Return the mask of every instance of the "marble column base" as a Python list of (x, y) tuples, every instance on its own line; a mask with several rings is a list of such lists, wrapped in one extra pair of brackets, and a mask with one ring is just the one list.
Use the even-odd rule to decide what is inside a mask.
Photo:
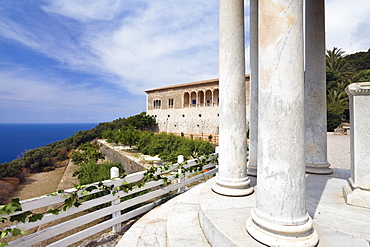
[(309, 173), (313, 174), (326, 175), (334, 173), (330, 167), (330, 163), (318, 164), (316, 164), (306, 163), (306, 172)]
[(256, 177), (257, 175), (257, 165), (252, 163), (248, 161), (247, 164), (247, 175)]
[(235, 179), (232, 181), (224, 181), (227, 179), (223, 179), (217, 174), (215, 182), (212, 187), (212, 190), (217, 193), (222, 195), (229, 196), (245, 196), (253, 193), (254, 189), (251, 186), (249, 177), (244, 178), (240, 179)]
[(350, 184), (348, 185), (344, 185), (342, 189), (343, 195), (347, 204), (360, 207), (369, 208), (370, 208), (370, 190), (367, 190), (359, 187), (355, 187), (353, 181), (350, 177), (349, 180)]
[(319, 240), (318, 235), (313, 226), (312, 220), (308, 215), (308, 219), (306, 223), (299, 225), (291, 225), (291, 226), (275, 224), (267, 221), (263, 219), (256, 215), (254, 207), (251, 211), (251, 217), (247, 220), (246, 225), (247, 230), (250, 235), (256, 240), (266, 245), (271, 246), (282, 246), (303, 247), (316, 246)]

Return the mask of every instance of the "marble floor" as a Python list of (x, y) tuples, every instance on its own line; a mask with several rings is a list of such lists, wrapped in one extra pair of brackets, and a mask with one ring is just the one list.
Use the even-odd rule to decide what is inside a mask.
[[(212, 192), (210, 188), (214, 181), (212, 179), (198, 186), (173, 199), (142, 217), (122, 238), (117, 246), (250, 246), (264, 246), (251, 238), (244, 228), (251, 209), (255, 204), (255, 196), (258, 191), (258, 186), (255, 193), (246, 197), (225, 197)], [(342, 186), (348, 183), (347, 180), (350, 175), (350, 170), (334, 168), (333, 175), (307, 175), (306, 207), (308, 212), (313, 219), (314, 226), (319, 235), (320, 242), (318, 246), (324, 247), (329, 246), (347, 247), (370, 246), (370, 209), (346, 205), (342, 193)], [(256, 184), (256, 178), (252, 178), (252, 185)]]

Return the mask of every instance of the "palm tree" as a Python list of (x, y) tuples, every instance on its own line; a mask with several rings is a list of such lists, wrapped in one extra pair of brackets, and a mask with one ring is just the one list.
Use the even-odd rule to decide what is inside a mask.
[(333, 50), (327, 50), (326, 59), (326, 67), (327, 71), (329, 71), (333, 72), (339, 76), (342, 77), (349, 83), (352, 81), (353, 77), (355, 74), (355, 70), (351, 63), (344, 59), (343, 55), (344, 51), (335, 47), (334, 46)]
[(328, 107), (329, 109), (330, 107), (331, 106), (337, 108), (339, 108), (339, 111), (343, 112), (346, 108), (347, 110), (349, 106), (348, 103), (348, 97), (345, 91), (338, 91), (334, 89), (332, 89), (328, 91), (327, 99)]
[(348, 108), (348, 98), (345, 92), (343, 91), (339, 91), (334, 89), (330, 89), (329, 91), (328, 89), (327, 102), (327, 130), (329, 131), (333, 131), (342, 122), (343, 118), (345, 118), (345, 113)]

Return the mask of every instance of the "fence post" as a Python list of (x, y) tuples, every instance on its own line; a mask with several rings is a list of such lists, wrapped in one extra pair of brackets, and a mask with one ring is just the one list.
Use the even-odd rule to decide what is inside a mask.
[[(110, 170), (110, 177), (111, 179), (118, 178), (119, 176), (119, 168), (115, 167), (112, 167)], [(112, 231), (113, 233), (117, 233), (121, 231), (121, 223), (118, 224), (113, 226), (112, 227)], [(112, 218), (116, 218), (120, 216), (121, 215), (121, 211), (120, 210), (112, 213)], [(118, 196), (115, 200), (111, 201), (111, 205), (116, 205), (120, 203), (120, 199)]]
[[(219, 146), (216, 146), (215, 148), (215, 152), (218, 156), (219, 154)], [(218, 164), (214, 167), (218, 168)]]
[[(183, 155), (179, 155), (177, 161), (178, 164), (180, 164), (184, 162), (184, 157)], [(181, 183), (183, 179), (181, 169), (178, 169), (179, 176), (178, 181), (178, 183)], [(182, 193), (184, 191), (184, 187), (180, 187), (178, 190), (178, 193)]]

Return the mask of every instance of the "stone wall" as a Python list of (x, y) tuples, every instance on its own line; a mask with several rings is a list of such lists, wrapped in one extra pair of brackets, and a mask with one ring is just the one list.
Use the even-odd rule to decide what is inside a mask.
[(123, 166), (125, 169), (125, 174), (129, 174), (145, 170), (145, 167), (127, 157), (118, 150), (115, 150), (107, 145), (101, 142), (99, 144), (100, 146), (99, 151), (106, 155), (106, 157), (110, 160), (114, 162), (120, 162)]
[(154, 109), (148, 112), (148, 114), (156, 116), (159, 132), (176, 133), (197, 133), (207, 135), (213, 134), (218, 134), (218, 107), (195, 107), (193, 108), (171, 109), (161, 110), (163, 109)]

